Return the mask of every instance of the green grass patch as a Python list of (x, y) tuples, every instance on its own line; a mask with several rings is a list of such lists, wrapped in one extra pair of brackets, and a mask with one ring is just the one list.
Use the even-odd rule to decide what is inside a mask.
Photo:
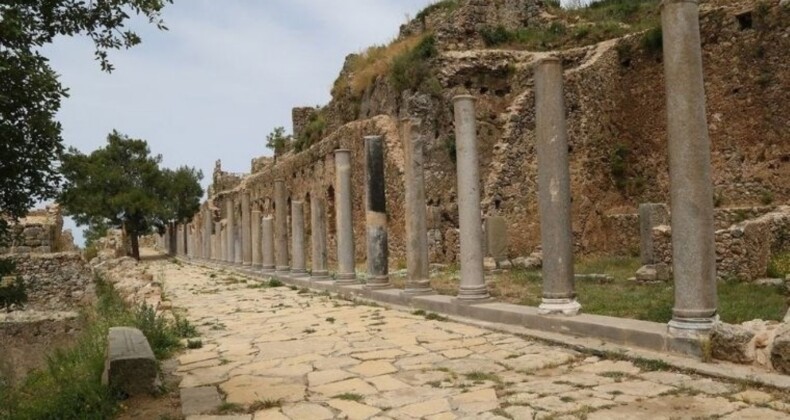
[(342, 394), (336, 395), (332, 398), (338, 399), (357, 402), (361, 402), (364, 398), (362, 395), (354, 393), (344, 393)]
[(400, 92), (407, 90), (423, 91), (427, 93), (437, 94), (441, 93), (441, 86), (436, 78), (430, 65), (431, 60), (438, 55), (435, 38), (431, 35), (427, 35), (421, 39), (415, 47), (401, 53), (393, 58), (389, 71), (389, 78), (396, 91)]
[(268, 287), (273, 288), (280, 287), (284, 286), (284, 283), (281, 281), (277, 279), (270, 279), (268, 282)]
[(157, 358), (167, 358), (181, 347), (179, 332), (192, 330), (186, 321), (181, 321), (181, 327), (156, 314), (151, 307), (129, 308), (110, 284), (97, 277), (96, 284), (97, 302), (96, 306), (85, 310), (82, 314), (86, 327), (72, 347), (57, 350), (50, 355), (45, 368), (31, 373), (14, 388), (0, 379), (0, 418), (17, 419), (95, 419), (112, 418), (117, 411), (119, 393), (100, 384), (104, 366), (108, 331), (111, 326), (126, 326), (138, 328), (145, 334)]
[(769, 263), (768, 267), (767, 272), (768, 277), (775, 278), (784, 278), (788, 275), (790, 275), (790, 251), (786, 251), (788, 252), (783, 252), (773, 255)]

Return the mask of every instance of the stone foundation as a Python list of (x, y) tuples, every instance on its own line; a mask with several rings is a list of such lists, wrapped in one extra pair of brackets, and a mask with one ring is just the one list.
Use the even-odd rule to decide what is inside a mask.
[(6, 257), (16, 262), (16, 273), (20, 275), (24, 281), (28, 298), (27, 308), (39, 310), (54, 311), (71, 310), (90, 302), (93, 294), (92, 274), (79, 253), (70, 253), (44, 254), (31, 254), (17, 255)]

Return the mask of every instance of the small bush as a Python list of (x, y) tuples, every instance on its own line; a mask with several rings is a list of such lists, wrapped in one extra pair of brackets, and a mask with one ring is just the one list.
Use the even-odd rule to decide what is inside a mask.
[(416, 20), (420, 20), (424, 23), (427, 16), (436, 12), (443, 11), (451, 11), (455, 9), (459, 6), (458, 0), (442, 0), (429, 5), (419, 12), (417, 14), (415, 17)]
[(187, 348), (190, 349), (199, 349), (203, 347), (203, 343), (202, 340), (196, 339), (198, 340), (188, 340), (187, 343)]
[(481, 35), (486, 46), (491, 47), (500, 45), (505, 44), (511, 42), (514, 38), (514, 34), (503, 26), (501, 25), (494, 28), (483, 28), (481, 31)]
[(281, 281), (277, 279), (270, 279), (268, 283), (268, 287), (273, 288), (280, 287), (284, 286), (284, 283)]
[(326, 130), (327, 122), (323, 112), (317, 111), (311, 115), (306, 125), (294, 143), (294, 151), (299, 152), (308, 148), (312, 145), (320, 141), (324, 136)]
[(84, 260), (89, 261), (90, 261), (98, 256), (98, 250), (99, 249), (94, 246), (87, 246), (83, 252), (83, 256)]
[(425, 82), (434, 77), (429, 61), (438, 54), (435, 38), (430, 34), (421, 39), (419, 43), (412, 49), (405, 52), (399, 55), (394, 58), (390, 70), (390, 80), (396, 91), (401, 92), (407, 90), (419, 90)]
[(26, 288), (24, 281), (21, 277), (17, 276), (16, 277), (12, 277), (13, 281), (9, 283), (4, 283), (2, 277), (0, 277), (0, 309), (5, 310), (10, 310), (14, 308), (21, 308), (27, 303), (28, 299)]
[(451, 134), (445, 138), (444, 143), (444, 147), (447, 154), (451, 162), (455, 165), (457, 164), (457, 149), (455, 135)]
[(643, 34), (641, 42), (642, 49), (651, 54), (657, 54), (661, 52), (663, 47), (663, 39), (662, 28), (659, 26), (650, 29)]
[(760, 203), (766, 206), (771, 205), (774, 201), (774, 196), (772, 191), (768, 191), (766, 190), (761, 192), (760, 197)]
[(630, 152), (626, 146), (622, 144), (617, 144), (610, 155), (610, 172), (614, 181), (616, 186), (620, 189), (624, 189), (627, 184), (627, 158)]

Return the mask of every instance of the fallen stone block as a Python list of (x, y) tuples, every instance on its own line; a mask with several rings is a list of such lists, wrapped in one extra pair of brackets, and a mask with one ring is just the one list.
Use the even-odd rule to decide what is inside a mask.
[(718, 323), (713, 330), (711, 337), (711, 349), (712, 355), (715, 359), (747, 364), (754, 362), (755, 352), (752, 343), (755, 333), (741, 326), (722, 323)]
[(776, 334), (771, 351), (771, 363), (775, 370), (785, 374), (790, 374), (790, 328), (786, 327)]
[(108, 346), (102, 383), (130, 396), (156, 392), (160, 384), (158, 376), (157, 362), (154, 354), (144, 334), (138, 329), (126, 327), (114, 327), (109, 329), (108, 338)]

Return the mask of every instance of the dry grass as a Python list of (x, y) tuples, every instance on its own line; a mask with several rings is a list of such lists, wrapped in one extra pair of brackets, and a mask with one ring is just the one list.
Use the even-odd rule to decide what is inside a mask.
[(415, 48), (424, 36), (417, 35), (394, 41), (387, 45), (373, 46), (352, 58), (348, 74), (337, 79), (333, 88), (333, 96), (339, 94), (348, 89), (354, 97), (361, 97), (372, 83), (379, 77), (388, 74), (395, 58)]

